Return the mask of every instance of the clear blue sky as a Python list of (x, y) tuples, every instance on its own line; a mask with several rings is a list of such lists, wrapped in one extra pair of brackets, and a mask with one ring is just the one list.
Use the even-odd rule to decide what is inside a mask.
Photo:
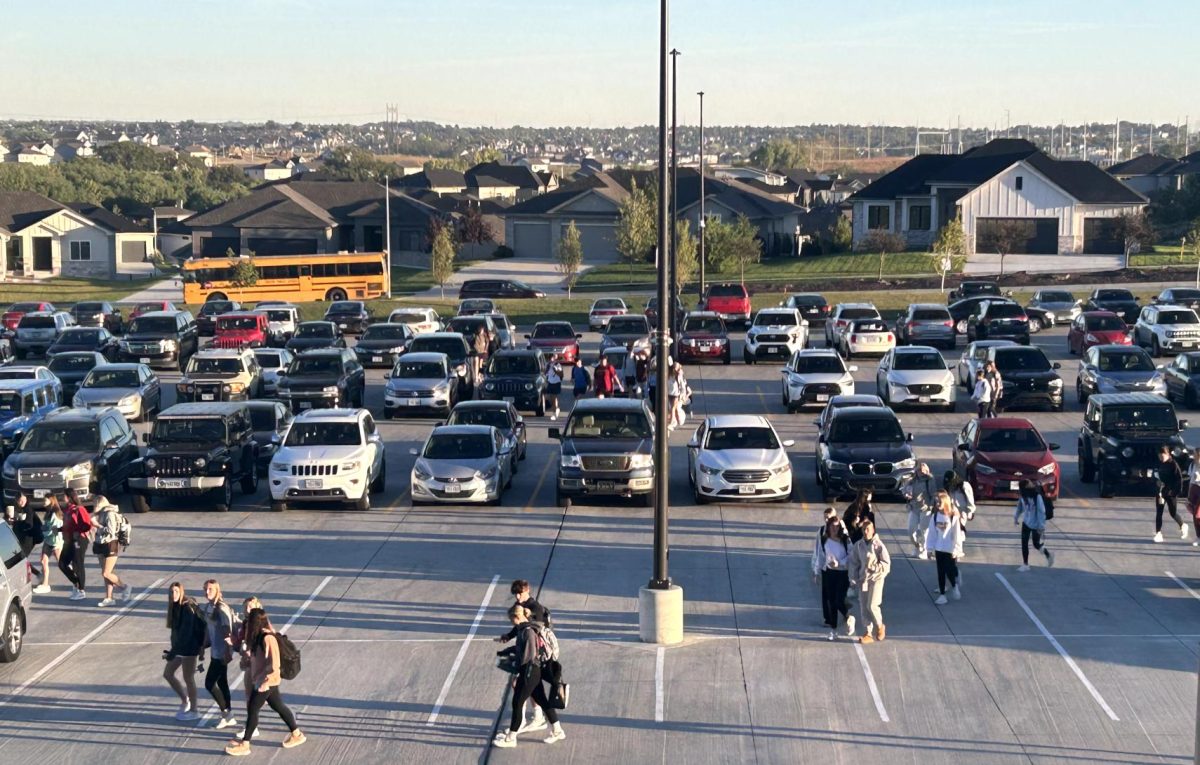
[[(472, 125), (629, 125), (656, 122), (657, 6), (655, 0), (114, 0), (105, 3), (45, 0), (7, 7), (0, 35), (0, 117), (362, 122), (382, 119), (385, 103), (398, 103), (402, 117)], [(1200, 47), (1188, 35), (1200, 26), (1200, 2), (1189, 0), (869, 0), (847, 3), (806, 0), (676, 0), (672, 4), (672, 43), (683, 52), (679, 62), (680, 120), (695, 122), (696, 90), (706, 90), (706, 121), (713, 124), (875, 123), (945, 125), (960, 116), (964, 125), (1004, 125), (1006, 108), (1014, 124), (1116, 119), (1171, 122), (1189, 114), (1200, 123)]]

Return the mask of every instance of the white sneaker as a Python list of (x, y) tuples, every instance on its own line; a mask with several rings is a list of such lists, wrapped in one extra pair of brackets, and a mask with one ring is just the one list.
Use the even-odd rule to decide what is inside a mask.
[(194, 722), (199, 720), (203, 717), (198, 711), (190, 710), (176, 715), (177, 720), (188, 722)]
[(236, 725), (236, 720), (230, 711), (228, 718), (223, 716), (218, 719), (214, 726), (217, 729), (222, 729)]
[(555, 723), (549, 735), (542, 740), (547, 744), (552, 744), (565, 739), (565, 732), (563, 731), (560, 723)]
[(827, 636), (827, 640), (832, 642), (836, 640), (836, 630), (830, 630)]
[(1192, 546), (1195, 547), (1200, 547), (1200, 540), (1198, 540), (1192, 542)]
[(116, 600), (109, 598), (104, 598), (98, 602), (97, 606), (101, 608), (109, 607), (116, 604)]
[(1030, 567), (1026, 564), (1022, 564), (1022, 565), (1018, 567), (1017, 571), (1022, 573), (1030, 571)]
[(77, 589), (74, 589), (72, 593), (68, 598), (73, 601), (78, 601), (86, 599), (86, 591)]
[(499, 733), (496, 736), (493, 740), (493, 746), (500, 748), (514, 748), (517, 744), (517, 735), (510, 731), (509, 732)]
[(917, 558), (921, 560), (929, 560), (928, 551), (922, 550), (918, 553)]
[(175, 719), (181, 721), (185, 719), (184, 715), (191, 711), (191, 707), (189, 703), (182, 703), (179, 709), (175, 715)]
[(1053, 567), (1055, 562), (1055, 554), (1051, 551), (1049, 549), (1045, 549), (1044, 552), (1047, 562), (1048, 567)]
[(1153, 543), (1163, 543), (1163, 538), (1161, 532), (1156, 532), (1153, 538)]
[(952, 599), (957, 601), (961, 599), (961, 594), (959, 586), (957, 584), (952, 587), (951, 594)]
[(544, 715), (538, 714), (528, 721), (524, 721), (517, 732), (518, 735), (524, 733), (537, 731), (546, 729), (548, 724)]
[(1187, 539), (1188, 535), (1188, 528), (1186, 525), (1181, 523), (1180, 526), (1180, 539)]
[(910, 533), (910, 539), (913, 545), (919, 548), (920, 546), (919, 540), (917, 532)]
[[(255, 739), (259, 738), (260, 734), (260, 730), (256, 727), (250, 739)], [(245, 733), (244, 727), (235, 737), (239, 739), (244, 739)]]
[(949, 602), (944, 594), (940, 594), (938, 598), (934, 601), (936, 605), (945, 605)]
[(34, 594), (47, 594), (52, 591), (49, 585), (41, 584), (43, 585), (39, 585), (32, 590)]
[(856, 621), (854, 615), (848, 615), (846, 618), (846, 633), (848, 637), (852, 637), (855, 633)]

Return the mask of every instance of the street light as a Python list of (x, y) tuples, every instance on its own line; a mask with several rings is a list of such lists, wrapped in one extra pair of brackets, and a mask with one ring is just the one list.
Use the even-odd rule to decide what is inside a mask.
[(699, 271), (699, 294), (703, 296), (705, 287), (705, 270), (706, 266), (705, 251), (705, 154), (703, 106), (704, 102), (704, 91), (698, 92), (700, 107), (699, 115), (700, 151), (699, 169), (700, 173), (699, 196), (700, 200), (699, 213), (699, 238), (698, 249)]
[(665, 321), (667, 316), (671, 317), (667, 327), (672, 337), (677, 336), (676, 318), (674, 309), (678, 300), (677, 265), (677, 241), (676, 222), (678, 218), (678, 182), (677, 105), (677, 60), (681, 52), (673, 48), (670, 52), (671, 60), (671, 96), (670, 179), (671, 188), (670, 193), (670, 214), (668, 273), (669, 271), (669, 312), (659, 311), (660, 322)]

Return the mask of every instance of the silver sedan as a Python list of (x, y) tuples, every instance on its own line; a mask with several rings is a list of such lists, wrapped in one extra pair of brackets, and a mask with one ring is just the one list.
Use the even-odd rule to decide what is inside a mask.
[(136, 363), (115, 363), (98, 365), (89, 372), (74, 395), (73, 405), (78, 408), (92, 408), (115, 407), (129, 420), (143, 421), (162, 408), (162, 393), (159, 379), (147, 365)]

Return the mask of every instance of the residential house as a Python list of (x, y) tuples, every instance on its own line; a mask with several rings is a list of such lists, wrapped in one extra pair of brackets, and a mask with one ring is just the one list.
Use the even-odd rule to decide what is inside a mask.
[(244, 173), (251, 179), (263, 181), (275, 181), (289, 178), (300, 173), (299, 165), (293, 159), (275, 159), (267, 163), (247, 166), (243, 168)]
[(65, 276), (108, 277), (115, 273), (114, 248), (118, 241), (110, 230), (87, 216), (37, 193), (25, 191), (0, 192), (0, 242), (3, 246), (4, 256), (0, 263), (0, 278), (15, 276), (37, 279), (60, 275)]
[(764, 182), (755, 178), (739, 179), (740, 183), (761, 193), (785, 202), (796, 203), (800, 187), (786, 177), (783, 183), (775, 184)]
[(47, 166), (52, 163), (53, 153), (49, 154), (44, 153), (35, 148), (22, 146), (5, 158), (8, 161), (36, 166)]
[(522, 201), (545, 192), (545, 187), (537, 175), (528, 167), (516, 165), (502, 165), (496, 162), (484, 162), (476, 165), (466, 171), (464, 175), (468, 192), (480, 199), (490, 199), (497, 198)]
[(749, 166), (710, 166), (705, 169), (718, 178), (741, 180), (750, 179), (773, 185), (782, 183), (788, 176)]
[(157, 250), (169, 259), (181, 260), (191, 256), (192, 231), (182, 222), (195, 215), (194, 211), (176, 206), (159, 206), (152, 209), (152, 225), (157, 237)]
[(132, 137), (133, 142), (140, 145), (151, 146), (155, 146), (159, 145), (160, 139), (158, 133), (152, 132), (138, 133)]
[(557, 174), (548, 171), (536, 171), (536, 174), (542, 187), (544, 193), (555, 190), (560, 187), (560, 180)]
[(873, 230), (901, 233), (910, 247), (929, 248), (941, 226), (956, 216), (960, 217), (969, 247), (978, 252), (994, 252), (996, 235), (1003, 220), (1017, 220), (1024, 226), (1028, 237), (1010, 254), (1107, 254), (1123, 252), (1123, 242), (1115, 231), (1115, 219), (1122, 214), (1141, 211), (1148, 202), (1145, 197), (1091, 163), (1052, 159), (1027, 140), (997, 139), (961, 154), (920, 154), (849, 197), (853, 215), (853, 242), (860, 247)]
[(180, 152), (189, 157), (201, 160), (204, 166), (210, 168), (214, 166), (215, 162), (215, 155), (208, 147), (197, 144), (193, 144), (184, 147)]
[[(783, 256), (797, 253), (797, 242), (805, 209), (788, 200), (767, 192), (742, 180), (706, 177), (704, 185), (704, 216), (706, 220), (718, 220), (729, 222), (739, 217), (746, 217), (755, 227), (765, 256)], [(690, 169), (679, 169), (677, 180), (677, 206), (679, 218), (689, 221), (693, 232), (698, 232), (700, 223), (700, 176), (698, 171)]]
[(396, 185), (406, 191), (430, 191), (437, 194), (456, 194), (466, 192), (467, 182), (464, 174), (455, 170), (444, 168), (429, 168), (416, 173), (406, 175), (396, 180)]
[(1145, 154), (1109, 167), (1108, 172), (1136, 191), (1148, 196), (1157, 192), (1172, 189), (1181, 189), (1187, 177), (1200, 173), (1200, 151), (1178, 160), (1155, 154)]
[(90, 143), (73, 140), (58, 143), (54, 148), (55, 153), (51, 161), (57, 163), (71, 161), (78, 158), (93, 156), (94, 151)]
[(551, 163), (548, 158), (541, 156), (535, 156), (519, 155), (511, 159), (512, 164), (526, 167), (538, 174), (549, 172)]
[(93, 141), (96, 146), (100, 147), (116, 143), (128, 142), (132, 139), (123, 131), (119, 130), (117, 131), (102, 131), (97, 133)]
[[(125, 276), (154, 276), (155, 268), (152, 258), (156, 251), (154, 230), (99, 206), (87, 203), (70, 203), (69, 207), (99, 227), (106, 237), (106, 251), (108, 255), (104, 259), (95, 258), (95, 251), (91, 261), (78, 260), (72, 267), (72, 271), (90, 267), (91, 275), (109, 278)], [(71, 243), (72, 251), (68, 256), (69, 260), (76, 261), (76, 245)]]
[(82, 130), (64, 130), (54, 133), (51, 139), (55, 145), (68, 142), (72, 142), (91, 143), (89, 132)]

